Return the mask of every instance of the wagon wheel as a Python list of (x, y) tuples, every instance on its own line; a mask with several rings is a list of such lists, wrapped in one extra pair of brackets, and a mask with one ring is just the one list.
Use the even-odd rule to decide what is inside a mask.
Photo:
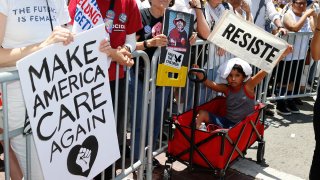
[(220, 169), (222, 170), (219, 170), (219, 180), (224, 180), (225, 179), (225, 175), (226, 171), (224, 169)]
[(257, 158), (257, 163), (259, 164), (263, 162), (264, 160), (265, 146), (265, 141), (259, 141), (258, 143)]
[(163, 176), (163, 180), (171, 180), (172, 174), (172, 166), (170, 165), (165, 165)]

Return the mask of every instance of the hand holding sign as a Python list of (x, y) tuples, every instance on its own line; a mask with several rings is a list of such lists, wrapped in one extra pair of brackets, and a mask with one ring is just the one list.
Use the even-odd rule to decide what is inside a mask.
[(90, 149), (82, 148), (79, 151), (79, 153), (77, 157), (76, 162), (80, 167), (81, 165), (82, 171), (83, 172), (84, 172), (88, 170), (89, 168), (89, 164), (91, 157), (91, 151)]
[(293, 46), (289, 44), (288, 45), (286, 49), (279, 59), (279, 61), (280, 61), (293, 51)]
[(168, 44), (168, 40), (166, 36), (167, 35), (162, 34), (158, 34), (160, 35), (157, 35), (148, 41), (150, 43), (147, 43), (148, 47), (158, 47), (158, 46), (162, 47), (167, 45)]
[(41, 47), (45, 47), (52, 44), (60, 42), (63, 42), (64, 45), (67, 45), (74, 41), (72, 40), (74, 39), (73, 35), (68, 29), (58, 26), (54, 28), (51, 34), (45, 41), (40, 44)]

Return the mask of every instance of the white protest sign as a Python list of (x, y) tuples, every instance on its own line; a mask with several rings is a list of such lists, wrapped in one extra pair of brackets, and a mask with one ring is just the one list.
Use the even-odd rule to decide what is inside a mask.
[(262, 69), (269, 73), (270, 73), (283, 53), (287, 47), (287, 42), (267, 32), (255, 25), (237, 16), (230, 11), (225, 11), (223, 15), (213, 30), (209, 35), (208, 40), (213, 43), (245, 61)]
[(182, 61), (183, 63), (184, 54), (178, 52), (170, 49), (167, 49), (167, 52), (164, 63), (166, 65), (177, 69), (181, 69)]
[(100, 42), (106, 35), (105, 29), (102, 25), (79, 34), (75, 38), (74, 42), (67, 46), (65, 46), (60, 43), (49, 46), (20, 60), (17, 64), (23, 92), (37, 150), (45, 179), (51, 180), (62, 179), (74, 180), (85, 179), (91, 179), (111, 164), (120, 157), (110, 90), (107, 63), (111, 60), (98, 50)]

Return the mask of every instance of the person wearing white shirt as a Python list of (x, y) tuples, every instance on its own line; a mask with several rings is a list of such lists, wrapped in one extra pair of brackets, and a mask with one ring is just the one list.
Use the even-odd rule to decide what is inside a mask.
[(274, 23), (276, 27), (281, 33), (286, 34), (287, 34), (287, 31), (283, 26), (280, 19), (280, 14), (277, 12), (273, 3), (272, 0), (244, 0), (247, 2), (251, 9), (251, 12), (253, 16), (254, 24), (264, 29), (265, 29), (266, 21), (266, 17), (272, 22)]

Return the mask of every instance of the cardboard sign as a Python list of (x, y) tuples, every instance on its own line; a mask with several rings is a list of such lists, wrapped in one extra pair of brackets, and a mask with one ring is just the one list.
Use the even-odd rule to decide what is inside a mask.
[(184, 55), (185, 54), (180, 53), (170, 49), (168, 49), (167, 52), (165, 59), (165, 60), (164, 64), (168, 66), (170, 66), (174, 68), (179, 69), (181, 68), (182, 62)]
[(208, 40), (213, 43), (245, 61), (262, 69), (269, 73), (270, 73), (283, 53), (287, 47), (287, 42), (267, 32), (255, 25), (237, 16), (230, 11), (225, 11), (223, 15), (218, 23), (210, 34)]
[(100, 41), (107, 35), (103, 25), (102, 25), (79, 34), (75, 37), (75, 41), (66, 47), (60, 43), (49, 46), (20, 60), (17, 64), (21, 82), (24, 98), (29, 117), (38, 154), (45, 179), (51, 180), (62, 179), (74, 180), (85, 179), (91, 179), (111, 164), (120, 157), (110, 90), (107, 64), (110, 59), (103, 53), (99, 52), (99, 47)]
[(194, 21), (194, 16), (191, 14), (183, 12), (166, 9), (165, 16), (164, 15), (163, 34), (167, 35), (168, 41), (168, 45), (161, 48), (160, 63), (158, 67), (156, 84), (159, 86), (165, 86), (184, 87), (186, 82), (188, 62), (190, 53), (190, 44), (189, 39), (192, 34), (193, 25)]

